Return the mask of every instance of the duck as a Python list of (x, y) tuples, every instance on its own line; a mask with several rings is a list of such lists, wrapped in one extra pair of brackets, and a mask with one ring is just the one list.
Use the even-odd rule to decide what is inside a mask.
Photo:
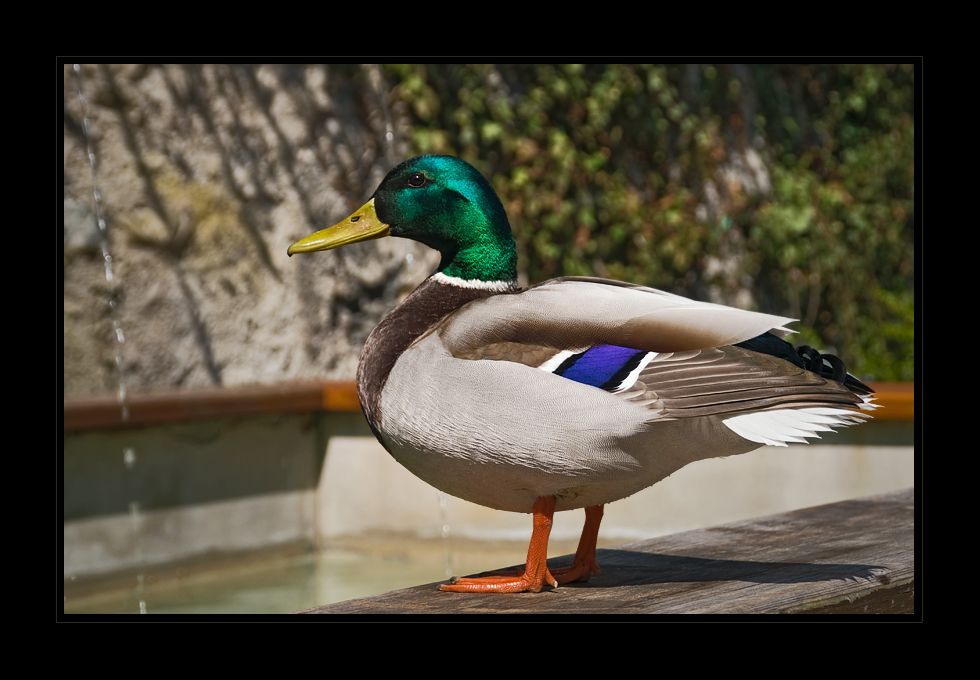
[[(415, 240), (441, 253), (439, 267), (381, 321), (365, 341), (356, 373), (357, 393), (370, 429), (392, 457), (419, 478), (447, 494), (497, 510), (532, 514), (532, 532), (524, 568), (453, 579), (440, 585), (442, 591), (480, 593), (537, 592), (601, 575), (595, 551), (604, 506), (646, 489), (692, 462), (801, 442), (837, 428), (864, 422), (875, 407), (873, 390), (847, 372), (840, 358), (786, 342), (793, 319), (687, 299), (664, 291), (603, 278), (564, 276), (521, 289), (517, 283), (517, 249), (506, 211), (488, 180), (468, 162), (452, 156), (422, 154), (393, 167), (367, 202), (345, 220), (289, 245), (288, 255), (328, 250), (357, 242), (391, 236)], [(547, 550), (554, 512), (585, 509), (585, 524), (571, 567), (549, 568)]]

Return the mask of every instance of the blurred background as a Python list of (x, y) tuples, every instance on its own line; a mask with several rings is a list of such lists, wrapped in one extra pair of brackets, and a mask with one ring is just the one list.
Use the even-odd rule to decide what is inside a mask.
[[(916, 68), (910, 64), (842, 65), (98, 65), (63, 64), (64, 611), (285, 611), (524, 561), (529, 517), (498, 517), (439, 494), (401, 470), (373, 440), (350, 394), (360, 347), (377, 322), (439, 263), (437, 254), (411, 241), (385, 238), (307, 257), (286, 258), (288, 244), (345, 217), (367, 199), (392, 165), (421, 152), (463, 157), (486, 175), (504, 202), (517, 240), (522, 285), (561, 275), (594, 275), (640, 283), (689, 297), (798, 318), (796, 342), (839, 354), (854, 375), (893, 386), (910, 407), (815, 444), (703, 463), (608, 509), (602, 536), (612, 543), (912, 485), (912, 402), (916, 225), (914, 203)], [(234, 581), (241, 570), (266, 585), (234, 588), (217, 603), (189, 593)], [(578, 512), (555, 530), (572, 552), (582, 522)], [(726, 493), (702, 492), (685, 474), (716, 476)], [(507, 545), (499, 559), (483, 552), (495, 542)]]

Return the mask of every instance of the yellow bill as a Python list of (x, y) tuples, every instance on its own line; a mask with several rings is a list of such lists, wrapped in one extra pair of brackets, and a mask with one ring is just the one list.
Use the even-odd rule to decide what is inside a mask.
[(390, 229), (389, 225), (380, 221), (376, 214), (373, 198), (346, 219), (326, 229), (317, 232), (298, 241), (289, 247), (287, 252), (290, 257), (296, 253), (312, 252), (336, 248), (351, 243), (379, 238), (389, 235)]

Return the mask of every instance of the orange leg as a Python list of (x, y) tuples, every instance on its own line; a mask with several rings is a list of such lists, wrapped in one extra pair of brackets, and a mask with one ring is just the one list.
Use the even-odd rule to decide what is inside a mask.
[(585, 508), (586, 519), (572, 567), (555, 568), (551, 573), (555, 576), (559, 584), (564, 584), (578, 581), (587, 582), (592, 575), (599, 576), (600, 570), (596, 561), (596, 552), (598, 532), (603, 513), (604, 506), (598, 505)]
[(587, 581), (592, 574), (599, 575), (599, 570), (595, 560), (596, 540), (604, 506), (593, 506), (586, 509), (586, 521), (573, 566), (554, 570), (557, 577), (547, 567), (547, 549), (555, 506), (554, 496), (538, 497), (533, 507), (533, 529), (525, 569), (512, 576), (497, 575), (481, 577), (454, 579), (451, 583), (439, 586), (442, 591), (461, 592), (507, 593), (514, 592), (539, 592), (545, 584), (556, 587), (561, 583), (567, 583), (578, 580)]

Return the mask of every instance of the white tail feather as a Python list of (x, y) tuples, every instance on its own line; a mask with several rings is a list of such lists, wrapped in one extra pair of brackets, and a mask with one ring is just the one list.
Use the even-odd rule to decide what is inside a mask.
[(807, 443), (805, 438), (819, 438), (818, 432), (833, 431), (833, 427), (844, 427), (861, 422), (870, 415), (857, 411), (827, 407), (811, 407), (800, 409), (779, 409), (771, 411), (763, 411), (736, 416), (723, 420), (724, 424), (741, 437), (761, 444), (777, 446), (785, 446), (789, 443)]

